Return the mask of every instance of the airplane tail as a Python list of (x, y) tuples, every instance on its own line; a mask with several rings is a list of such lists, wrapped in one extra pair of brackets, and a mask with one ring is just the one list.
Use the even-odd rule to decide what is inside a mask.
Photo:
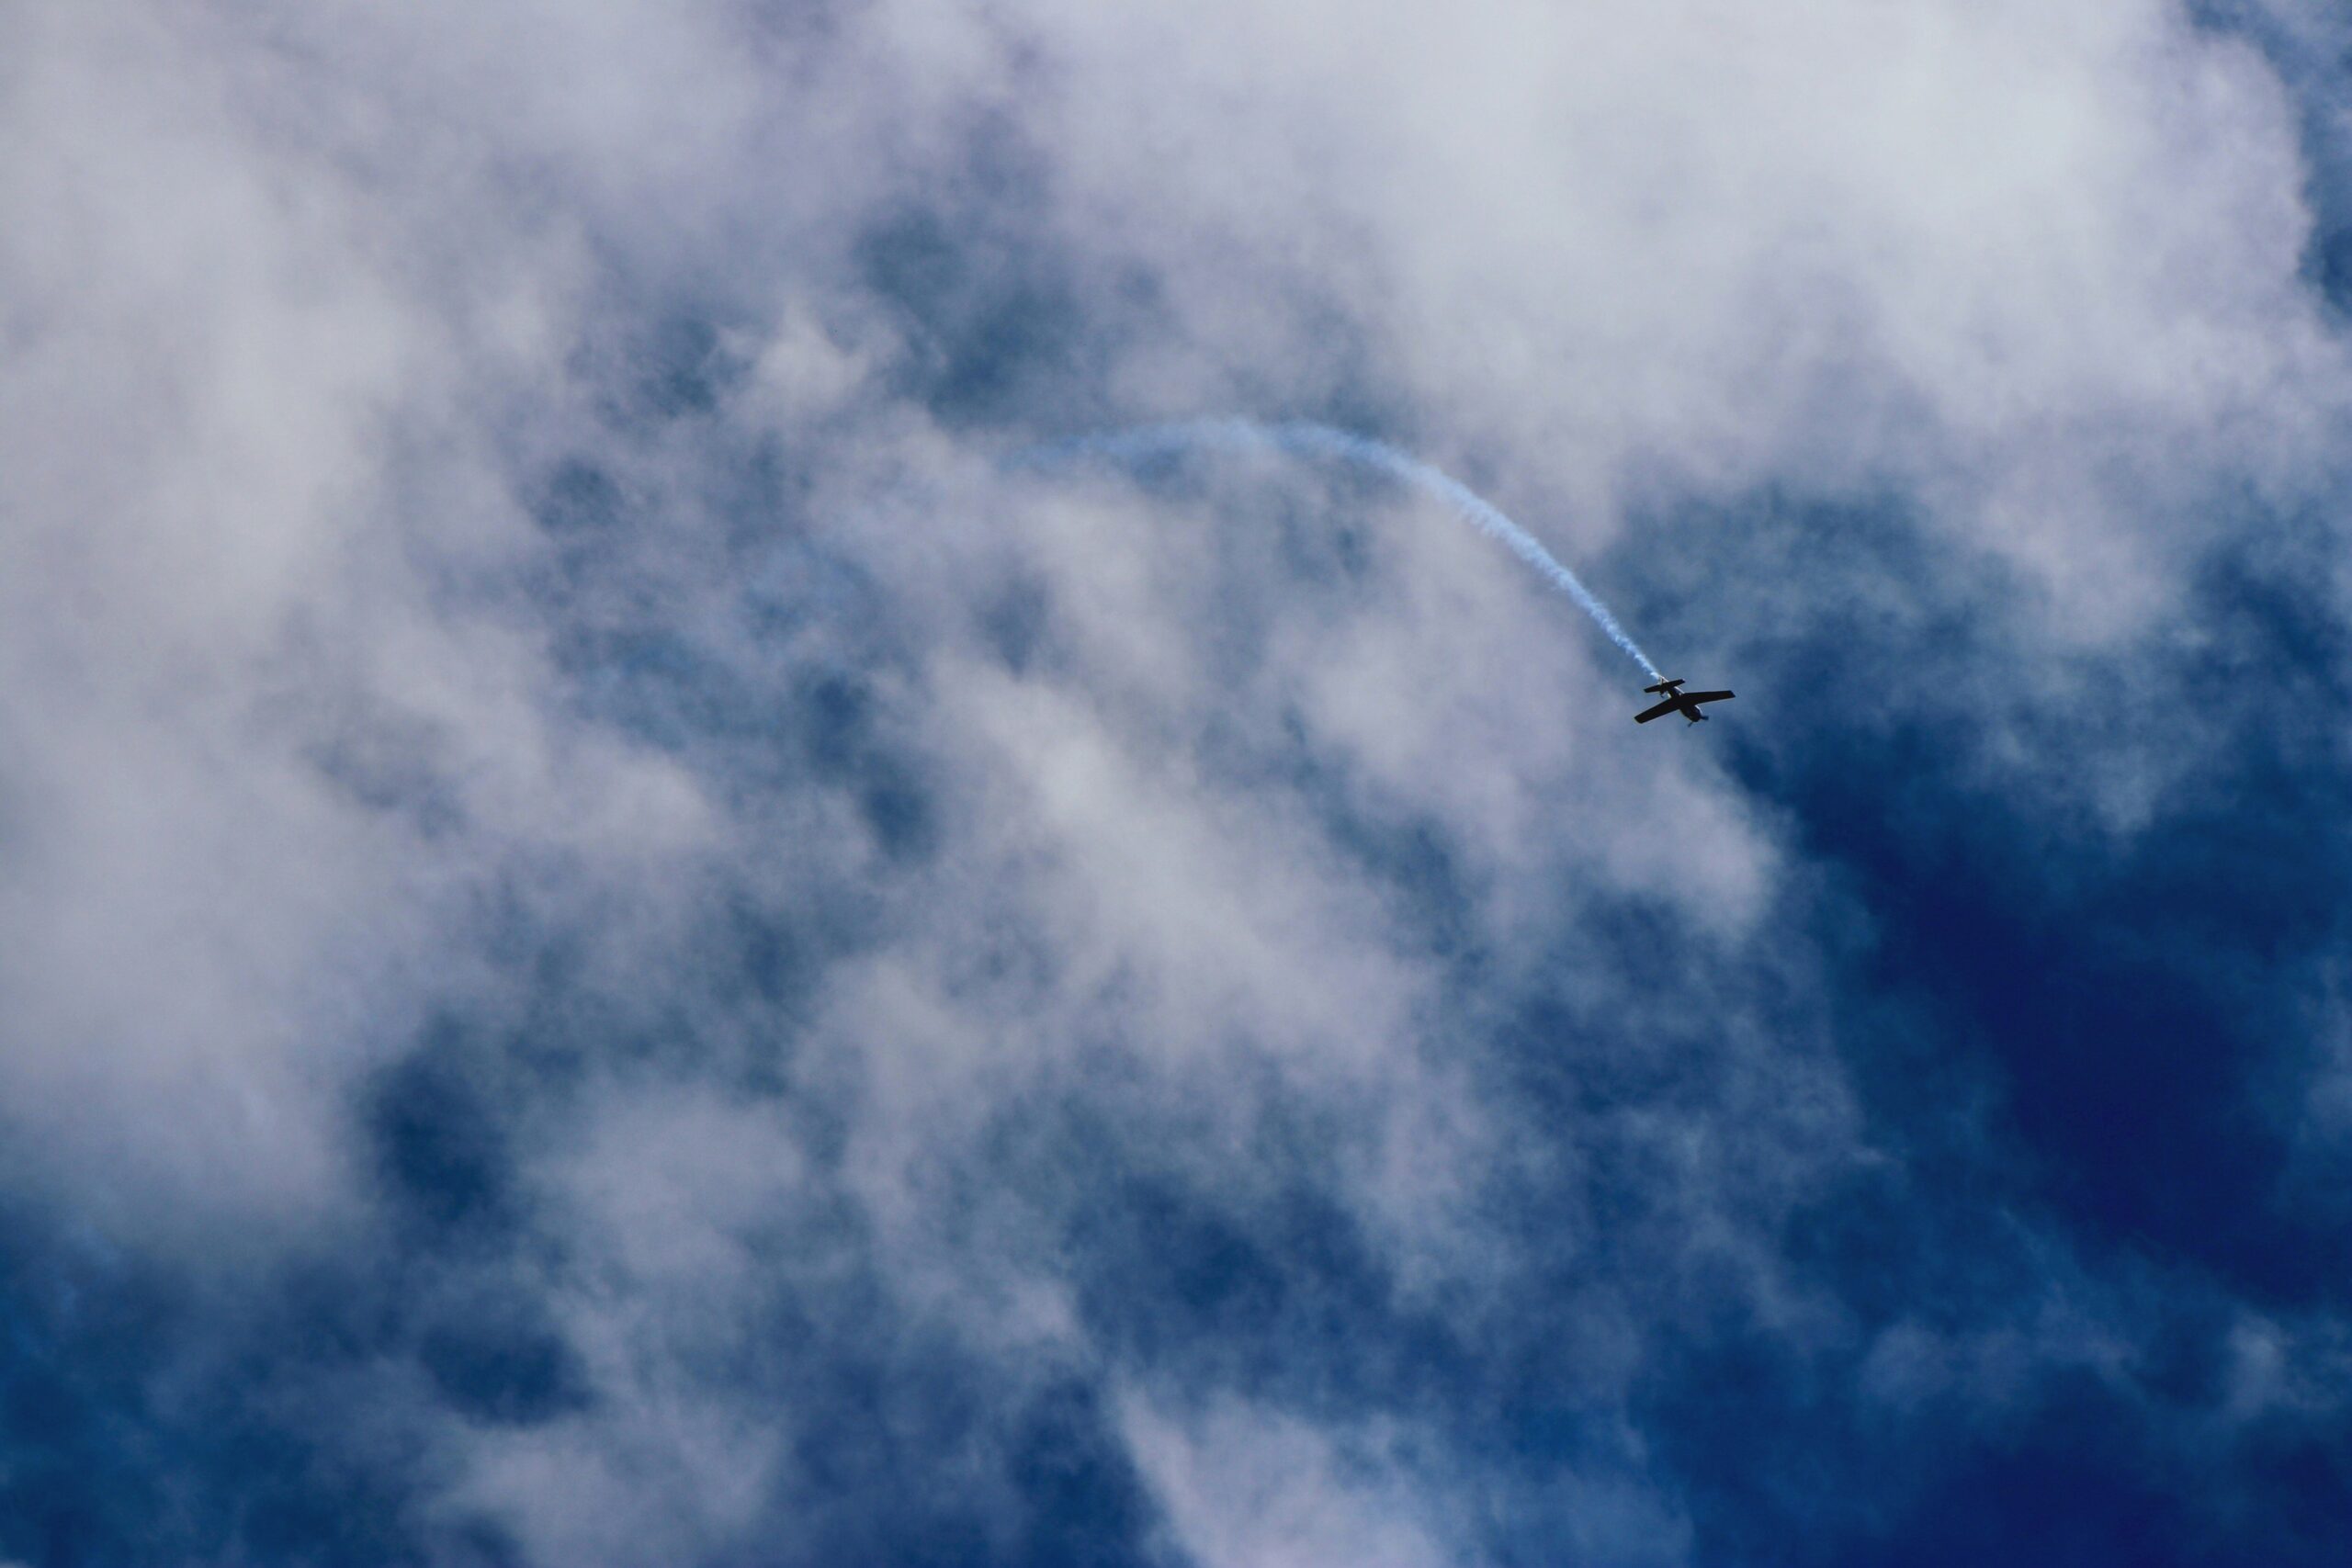
[(1684, 684), (1683, 678), (1662, 680), (1661, 683), (1643, 688), (1645, 694), (1664, 694), (1671, 692)]

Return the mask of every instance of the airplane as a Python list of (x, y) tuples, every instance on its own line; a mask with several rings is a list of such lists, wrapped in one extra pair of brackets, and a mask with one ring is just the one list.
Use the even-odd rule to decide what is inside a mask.
[(1671, 713), (1680, 713), (1691, 723), (1703, 722), (1707, 716), (1698, 711), (1700, 705), (1731, 698), (1736, 694), (1729, 691), (1685, 693), (1680, 690), (1684, 683), (1682, 679), (1670, 679), (1644, 689), (1645, 694), (1665, 694), (1665, 700), (1636, 716), (1635, 723), (1645, 723)]

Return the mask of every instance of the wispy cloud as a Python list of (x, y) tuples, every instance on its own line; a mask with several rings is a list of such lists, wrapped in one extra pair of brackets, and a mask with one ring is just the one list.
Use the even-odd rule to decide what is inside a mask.
[[(22, 1408), (0, 1420), (0, 1549), (31, 1560), (1443, 1562), (1827, 1560), (1965, 1524), (1986, 1553), (2030, 1556), (2031, 1519), (1962, 1506), (2039, 1464), (2084, 1530), (2132, 1515), (2282, 1562), (2324, 1561), (2347, 1317), (2295, 1185), (2337, 1158), (2328, 1027), (2340, 750), (2337, 547), (2346, 367), (2332, 274), (2344, 99), (2328, 16), (2282, 4), (2198, 22), (2169, 4), (1915, 4), (1485, 6), (1417, 20), (1309, 0), (1141, 16), (1056, 2), (169, 7), (122, 1), (0, 18), (0, 1306)], [(1510, 558), (1409, 488), (1265, 452), (1040, 474), (1002, 457), (1074, 432), (1231, 413), (1358, 428), (1458, 471), (1596, 584), (1666, 667), (1740, 688), (1734, 721), (1679, 737), (1633, 729), (1631, 667)]]

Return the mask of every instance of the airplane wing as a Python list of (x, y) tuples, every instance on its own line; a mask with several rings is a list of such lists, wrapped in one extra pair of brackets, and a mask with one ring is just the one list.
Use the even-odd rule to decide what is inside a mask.
[(1686, 694), (1685, 700), (1690, 703), (1695, 705), (1734, 698), (1735, 694), (1730, 691), (1712, 691), (1690, 694)]
[(1636, 724), (1647, 723), (1652, 720), (1679, 710), (1679, 705), (1677, 700), (1670, 698), (1635, 716)]

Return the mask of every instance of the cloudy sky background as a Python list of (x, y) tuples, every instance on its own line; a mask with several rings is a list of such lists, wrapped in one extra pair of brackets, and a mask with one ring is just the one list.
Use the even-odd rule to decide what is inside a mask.
[[(2352, 1516), (2352, 996), (2345, 505), (2352, 487), (2352, 24), (2322, 2), (1501, 0), (1411, 17), (1319, 0), (1129, 9), (1060, 0), (250, 5), (28, 0), (0, 26), (0, 1559), (78, 1562), (1431, 1564), (2336, 1563)], [(1036, 470), (1003, 460), (1030, 444), (1148, 421), (1237, 413), (1363, 429), (1460, 473), (1585, 573), (1667, 671), (1742, 694), (1707, 730), (1631, 726), (1642, 673), (1489, 539), (1378, 479), (1263, 454)]]

